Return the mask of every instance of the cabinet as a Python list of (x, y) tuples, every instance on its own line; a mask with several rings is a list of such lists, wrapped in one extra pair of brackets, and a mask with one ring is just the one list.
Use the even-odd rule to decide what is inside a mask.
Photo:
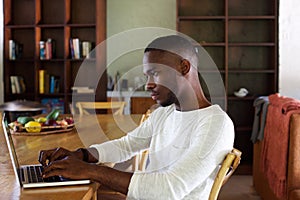
[[(200, 74), (210, 76), (213, 78), (215, 73), (220, 73), (223, 81), (226, 92), (225, 103), (224, 108), (232, 119), (235, 125), (235, 147), (239, 149), (243, 152), (242, 160), (239, 169), (243, 173), (251, 173), (251, 169), (253, 153), (252, 144), (250, 141), (254, 113), (253, 100), (258, 96), (271, 94), (278, 91), (278, 38), (278, 0), (183, 0), (177, 0), (177, 30), (191, 37), (195, 40), (206, 50), (217, 65), (218, 70), (214, 71), (205, 69), (205, 67), (200, 69)], [(247, 88), (250, 92), (246, 97), (240, 98), (233, 95), (241, 87)], [(208, 95), (212, 95), (206, 91), (204, 92)], [(214, 98), (224, 98), (222, 97), (214, 96)]]
[[(64, 112), (69, 113), (69, 105), (72, 100), (72, 91), (78, 70), (83, 62), (88, 62), (89, 66), (86, 79), (80, 80), (75, 86), (94, 87), (95, 91), (95, 100), (100, 101), (106, 99), (106, 73), (100, 73), (101, 70), (105, 70), (105, 47), (102, 52), (98, 51), (87, 59), (81, 56), (75, 59), (72, 55), (72, 51), (70, 47), (70, 39), (77, 38), (81, 41), (87, 41), (94, 47), (106, 39), (106, 0), (88, 0), (84, 1), (78, 0), (53, 0), (49, 1), (41, 0), (4, 0), (4, 101), (10, 101), (20, 99), (39, 101), (45, 98), (52, 98), (59, 99), (64, 103)], [(48, 91), (40, 92), (40, 83), (41, 81), (40, 70), (44, 70), (51, 77), (55, 77), (55, 91)], [(40, 55), (40, 41), (46, 41), (51, 38), (52, 57), (45, 59)], [(11, 78), (15, 76), (21, 80), (26, 89), (18, 91), (13, 90)], [(89, 75), (102, 75), (98, 83), (89, 80), (94, 78)], [(87, 94), (78, 94), (78, 99), (84, 99), (89, 98)], [(51, 85), (46, 75), (44, 82)], [(13, 43), (18, 45), (12, 45)]]
[(142, 114), (146, 113), (148, 109), (156, 103), (152, 98), (146, 97), (131, 97), (131, 113), (134, 114)]

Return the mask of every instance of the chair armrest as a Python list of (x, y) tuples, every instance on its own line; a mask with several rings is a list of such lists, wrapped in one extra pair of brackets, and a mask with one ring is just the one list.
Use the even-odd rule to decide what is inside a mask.
[(287, 177), (288, 182), (287, 187), (288, 196), (290, 196), (290, 192), (296, 189), (300, 189), (300, 114), (294, 114), (291, 116), (290, 123), (289, 147), (288, 168), (288, 179)]

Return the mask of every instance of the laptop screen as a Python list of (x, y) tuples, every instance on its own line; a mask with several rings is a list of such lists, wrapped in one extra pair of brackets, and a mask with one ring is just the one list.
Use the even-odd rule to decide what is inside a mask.
[(6, 119), (5, 114), (3, 114), (2, 123), (4, 133), (6, 140), (6, 141), (8, 148), (12, 163), (15, 175), (21, 185), (22, 185), (21, 179), (20, 179), (18, 171), (19, 169), (19, 165), (16, 152), (14, 146), (13, 140), (11, 136), (11, 134), (8, 128)]

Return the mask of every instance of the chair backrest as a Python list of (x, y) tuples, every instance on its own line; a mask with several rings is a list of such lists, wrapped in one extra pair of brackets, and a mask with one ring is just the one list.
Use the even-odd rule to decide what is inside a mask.
[(112, 110), (112, 112), (113, 114), (122, 115), (124, 110), (124, 108), (126, 104), (126, 102), (77, 102), (76, 105), (77, 109), (78, 108), (80, 116), (81, 115), (86, 114), (91, 114), (87, 111), (89, 110), (94, 109), (105, 109)]
[(241, 157), (242, 152), (237, 149), (234, 148), (231, 152), (227, 154), (223, 162), (222, 163), (220, 168), (215, 179), (210, 193), (209, 200), (215, 200), (217, 199), (221, 188), (228, 180), (234, 172), (240, 163)]
[[(146, 165), (147, 165), (148, 155), (148, 150), (145, 150), (141, 152), (134, 157), (133, 166), (134, 164), (134, 171), (145, 171)], [(145, 114), (143, 114), (141, 118), (140, 123), (141, 124), (146, 120), (147, 120), (150, 115), (155, 109), (159, 107), (159, 106), (160, 105), (156, 104), (151, 107), (151, 108), (147, 110)]]

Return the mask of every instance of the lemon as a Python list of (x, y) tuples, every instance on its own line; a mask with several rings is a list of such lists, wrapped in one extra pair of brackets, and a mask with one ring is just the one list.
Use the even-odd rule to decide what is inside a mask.
[(33, 121), (31, 121), (27, 123), (26, 122), (25, 127), (26, 131), (30, 133), (37, 133), (41, 131), (41, 124), (39, 122)]

